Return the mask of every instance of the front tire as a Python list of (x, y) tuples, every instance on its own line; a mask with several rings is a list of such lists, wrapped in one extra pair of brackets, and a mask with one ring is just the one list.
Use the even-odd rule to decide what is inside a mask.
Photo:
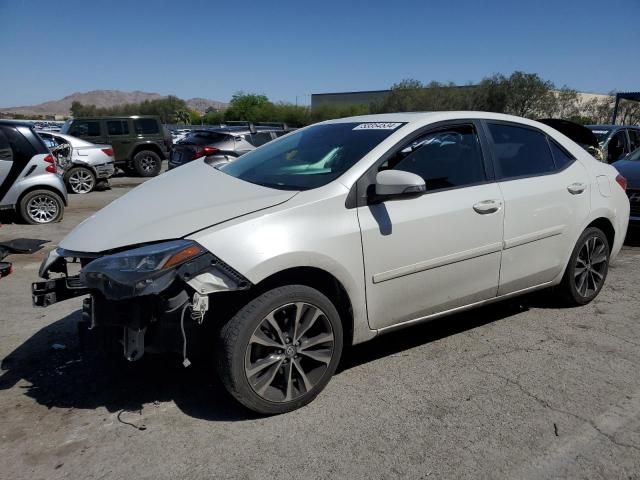
[(337, 368), (343, 348), (343, 332), (339, 315), (333, 303), (319, 291), (304, 285), (289, 285), (270, 290), (252, 300), (227, 322), (221, 329), (216, 350), (218, 372), (223, 384), (232, 396), (246, 407), (261, 414), (279, 414), (294, 410), (311, 402), (325, 387)]
[(27, 223), (32, 225), (53, 223), (61, 220), (64, 212), (64, 204), (62, 198), (54, 192), (47, 190), (34, 190), (26, 194), (20, 201), (18, 211), (22, 219)]
[(604, 284), (608, 272), (610, 248), (607, 238), (601, 230), (595, 227), (590, 227), (585, 230), (577, 241), (571, 256), (562, 281), (559, 287), (560, 294), (570, 306), (581, 306), (589, 303), (599, 294)]
[(96, 177), (92, 170), (84, 167), (72, 167), (64, 176), (65, 182), (71, 192), (78, 194), (85, 194), (93, 191), (96, 185)]
[(138, 175), (142, 177), (156, 177), (160, 172), (162, 164), (161, 158), (154, 152), (149, 150), (143, 150), (136, 154), (133, 159), (133, 165)]

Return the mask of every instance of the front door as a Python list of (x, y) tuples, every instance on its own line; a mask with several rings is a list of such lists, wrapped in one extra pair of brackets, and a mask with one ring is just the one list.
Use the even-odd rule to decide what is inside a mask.
[(425, 181), (428, 193), (416, 198), (400, 199), (358, 207), (363, 247), (368, 315), (371, 328), (380, 329), (495, 297), (498, 288), (504, 211), (500, 189), (487, 175), (476, 125), (470, 124), (450, 125), (431, 131), (401, 147), (376, 170), (397, 169), (419, 174)]
[(13, 154), (11, 146), (1, 127), (0, 128), (0, 206), (1, 204), (2, 198), (6, 193), (15, 179), (10, 177), (9, 175), (13, 165)]

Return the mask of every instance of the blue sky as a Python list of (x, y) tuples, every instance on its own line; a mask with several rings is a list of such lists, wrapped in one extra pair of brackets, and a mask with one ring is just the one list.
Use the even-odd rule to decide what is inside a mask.
[(0, 44), (2, 48), (0, 83), (0, 106), (26, 105), (59, 98), (77, 91), (100, 89), (138, 90), (178, 95), (183, 98), (202, 97), (226, 101), (237, 91), (264, 93), (274, 100), (308, 103), (310, 93), (383, 89), (406, 77), (427, 81), (475, 82), (492, 73), (535, 72), (561, 86), (565, 84), (582, 91), (640, 90), (640, 0), (548, 0), (366, 1), (227, 1), (49, 0), (0, 0)]

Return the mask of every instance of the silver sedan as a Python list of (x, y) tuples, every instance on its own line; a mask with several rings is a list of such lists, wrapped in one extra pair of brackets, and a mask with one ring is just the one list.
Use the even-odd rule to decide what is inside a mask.
[(78, 194), (90, 193), (99, 181), (105, 181), (114, 174), (115, 170), (112, 146), (94, 144), (73, 136), (45, 131), (37, 131), (38, 134), (56, 157), (59, 166), (63, 172), (63, 177), (69, 191)]

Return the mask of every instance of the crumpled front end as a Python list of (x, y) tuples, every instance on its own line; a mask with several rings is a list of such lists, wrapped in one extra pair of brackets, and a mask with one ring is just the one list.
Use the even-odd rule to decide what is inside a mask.
[(188, 337), (203, 324), (210, 310), (209, 295), (214, 293), (244, 290), (252, 286), (248, 280), (196, 242), (185, 240), (172, 240), (101, 254), (75, 252), (59, 249), (52, 251), (42, 264), (39, 275), (47, 280), (32, 284), (33, 305), (43, 307), (74, 297), (90, 295), (83, 303), (83, 318), (80, 325), (81, 339), (94, 348), (110, 343), (121, 349), (127, 359), (131, 361), (140, 359), (145, 351), (160, 352), (170, 351), (182, 353), (188, 365), (186, 354)]

